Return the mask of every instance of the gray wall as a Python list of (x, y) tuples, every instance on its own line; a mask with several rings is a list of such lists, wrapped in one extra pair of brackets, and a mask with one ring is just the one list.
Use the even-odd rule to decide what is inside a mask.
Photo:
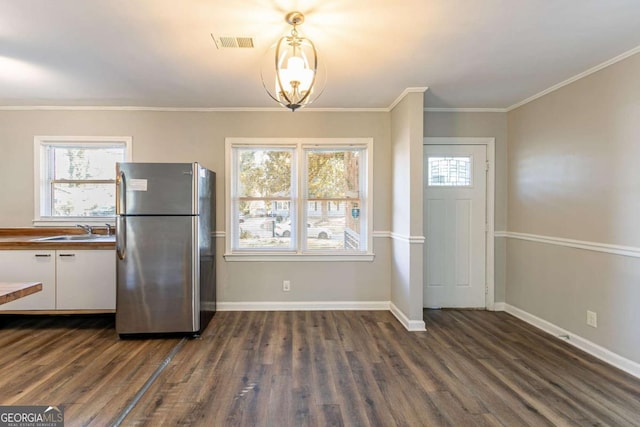
[[(638, 328), (640, 321), (640, 258), (605, 253), (608, 245), (629, 246), (640, 252), (640, 166), (640, 54), (633, 56), (516, 109), (508, 114), (509, 150), (508, 198), (509, 232), (525, 233), (554, 239), (558, 245), (509, 238), (507, 244), (507, 271), (506, 302), (589, 340), (633, 361), (640, 362), (640, 343)], [(569, 247), (566, 241), (556, 239), (569, 239), (589, 242), (596, 247), (594, 251)], [(586, 326), (586, 310), (598, 312), (598, 329)]]
[[(495, 137), (495, 231), (507, 231), (507, 188), (508, 184), (507, 173), (507, 114), (498, 112), (424, 112), (424, 137)], [(498, 237), (494, 240), (495, 256), (494, 264), (495, 279), (495, 302), (504, 302), (506, 281), (506, 238)]]
[[(224, 231), (225, 217), (224, 195), (225, 183), (225, 162), (224, 147), (225, 137), (373, 137), (374, 180), (371, 193), (374, 198), (373, 231), (387, 231), (391, 229), (390, 113), (330, 112), (165, 112), (143, 111), (0, 111), (0, 201), (0, 227), (29, 227), (33, 218), (33, 135), (124, 135), (133, 137), (133, 155), (135, 161), (167, 162), (186, 162), (197, 161), (217, 172), (217, 231)], [(218, 238), (218, 295), (221, 302), (275, 301), (389, 301), (390, 263), (390, 239), (386, 237), (374, 238), (375, 261), (368, 262), (225, 262), (221, 256), (224, 250), (224, 238)], [(291, 280), (291, 292), (283, 293), (281, 288), (283, 279)]]

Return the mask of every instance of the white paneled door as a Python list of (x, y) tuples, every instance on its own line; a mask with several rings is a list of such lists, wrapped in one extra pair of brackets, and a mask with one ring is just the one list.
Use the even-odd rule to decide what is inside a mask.
[(426, 236), (425, 265), (423, 301), (425, 307), (430, 308), (453, 307), (485, 307), (486, 259), (486, 233), (487, 149), (485, 145), (425, 145), (424, 156), (424, 228)]

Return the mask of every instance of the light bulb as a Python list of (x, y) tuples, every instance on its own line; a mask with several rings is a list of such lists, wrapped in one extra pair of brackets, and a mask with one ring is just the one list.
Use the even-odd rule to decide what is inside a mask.
[(304, 91), (308, 90), (310, 85), (313, 78), (313, 71), (309, 69), (307, 65), (303, 59), (297, 56), (293, 56), (288, 59), (287, 64), (287, 72), (286, 76), (288, 85), (292, 87), (291, 82), (295, 81), (299, 82), (299, 90)]

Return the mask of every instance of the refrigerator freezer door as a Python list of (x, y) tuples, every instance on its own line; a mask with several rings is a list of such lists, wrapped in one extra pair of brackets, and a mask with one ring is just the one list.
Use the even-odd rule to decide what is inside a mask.
[(117, 163), (117, 185), (118, 215), (197, 215), (197, 194), (194, 198), (194, 175), (198, 173), (197, 164), (189, 163)]
[(118, 334), (166, 333), (179, 332), (195, 332), (199, 330), (199, 270), (198, 263), (194, 263), (194, 257), (198, 256), (194, 246), (194, 231), (197, 226), (198, 216), (164, 216), (130, 217), (119, 216), (118, 225), (126, 234), (126, 247), (121, 247), (123, 257), (117, 257), (117, 295), (116, 328)]

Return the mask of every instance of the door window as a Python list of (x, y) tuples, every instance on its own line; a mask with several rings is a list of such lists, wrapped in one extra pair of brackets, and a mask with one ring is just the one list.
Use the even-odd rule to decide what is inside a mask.
[(448, 186), (463, 187), (472, 185), (472, 159), (470, 156), (460, 157), (454, 157), (430, 156), (428, 159), (428, 186)]

